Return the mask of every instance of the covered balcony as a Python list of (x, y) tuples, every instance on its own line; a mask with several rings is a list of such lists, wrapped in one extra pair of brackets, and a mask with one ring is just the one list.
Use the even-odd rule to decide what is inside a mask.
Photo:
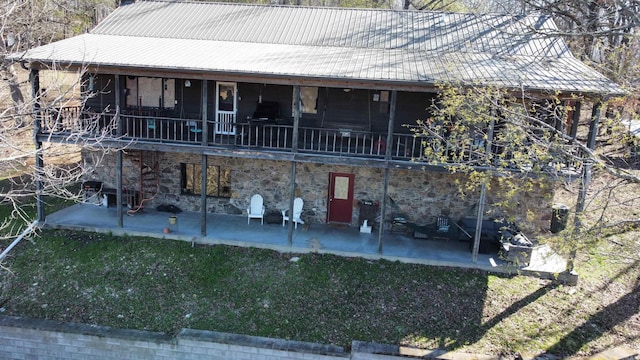
[[(505, 144), (494, 140), (488, 150), (486, 139), (482, 133), (463, 142), (457, 140), (451, 141), (445, 136), (415, 131), (406, 126), (403, 132), (384, 133), (371, 131), (355, 124), (328, 123), (330, 127), (302, 126), (295, 127), (291, 121), (266, 118), (249, 118), (231, 122), (220, 122), (202, 119), (196, 114), (189, 114), (179, 117), (168, 111), (156, 110), (124, 110), (120, 113), (114, 112), (99, 113), (77, 107), (67, 107), (59, 110), (48, 110), (42, 113), (40, 133), (48, 137), (64, 137), (72, 133), (89, 137), (104, 138), (135, 144), (149, 144), (180, 145), (219, 150), (244, 150), (254, 152), (284, 154), (294, 152), (311, 156), (332, 157), (367, 160), (375, 159), (443, 166), (462, 163), (489, 168), (498, 161), (504, 161), (505, 157), (498, 158)], [(567, 158), (559, 163), (542, 164), (538, 169), (553, 168), (572, 173), (579, 171), (579, 150), (568, 143), (566, 153), (574, 153), (576, 158)], [(513, 163), (513, 170), (529, 170), (535, 166), (536, 159), (533, 155), (524, 165)]]

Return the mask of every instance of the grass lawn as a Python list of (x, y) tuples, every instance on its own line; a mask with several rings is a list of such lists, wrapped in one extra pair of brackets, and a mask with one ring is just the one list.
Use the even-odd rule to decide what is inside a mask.
[[(192, 246), (187, 242), (54, 230), (46, 230), (33, 239), (23, 240), (2, 263), (7, 268), (0, 271), (0, 312), (4, 314), (175, 333), (184, 327), (349, 346), (353, 339), (426, 348), (438, 348), (486, 354), (539, 354), (547, 351), (561, 356), (590, 354), (620, 344), (638, 348), (640, 332), (638, 274), (638, 263), (591, 254), (582, 258), (577, 267), (582, 276), (577, 287), (570, 287), (531, 277), (498, 275), (485, 272), (314, 254), (285, 254), (267, 250), (221, 246)], [(0, 216), (7, 216), (6, 207), (0, 206)]]

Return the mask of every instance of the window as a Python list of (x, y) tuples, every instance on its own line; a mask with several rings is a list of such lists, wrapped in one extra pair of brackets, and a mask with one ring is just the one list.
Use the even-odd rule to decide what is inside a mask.
[[(220, 166), (207, 166), (207, 196), (220, 197), (230, 197), (231, 193), (230, 188), (230, 170), (221, 168)], [(181, 166), (181, 182), (182, 194), (197, 195), (201, 195), (201, 190), (202, 168), (200, 164), (187, 164), (183, 163)]]
[[(300, 89), (301, 109), (301, 113), (317, 114), (318, 89), (317, 87), (304, 87), (303, 85)], [(293, 97), (292, 104), (292, 112), (295, 108), (295, 97)]]
[(175, 107), (175, 79), (169, 79), (142, 77), (126, 76), (125, 85), (127, 90), (125, 102), (128, 107), (146, 107), (171, 109)]
[(389, 114), (390, 96), (389, 98), (390, 92), (388, 91), (381, 91), (378, 93), (374, 93), (372, 98), (373, 102), (378, 102), (379, 104), (379, 112), (385, 114)]

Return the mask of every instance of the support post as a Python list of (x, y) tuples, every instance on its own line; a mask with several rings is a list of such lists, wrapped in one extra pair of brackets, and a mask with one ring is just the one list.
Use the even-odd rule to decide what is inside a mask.
[(206, 154), (202, 154), (201, 165), (202, 166), (201, 173), (201, 196), (200, 200), (201, 214), (201, 232), (202, 236), (206, 236), (207, 232), (207, 189), (208, 167), (208, 158)]
[(389, 117), (385, 153), (385, 171), (382, 198), (380, 202), (380, 223), (378, 229), (378, 253), (382, 254), (383, 248), (383, 242), (384, 222), (386, 215), (386, 200), (388, 192), (388, 187), (390, 175), (389, 162), (391, 159), (391, 152), (393, 141), (393, 135), (397, 97), (397, 90), (392, 90), (391, 92)]
[(123, 150), (119, 149), (116, 153), (116, 168), (117, 173), (116, 180), (116, 200), (118, 228), (123, 228), (123, 211), (122, 209), (123, 205), (122, 201), (123, 193), (123, 184), (122, 180), (123, 172)]
[[(295, 195), (296, 165), (295, 158), (291, 163), (290, 193), (289, 206), (288, 212), (290, 220), (288, 223), (288, 242), (289, 246), (292, 246), (293, 238), (293, 210)], [(301, 93), (299, 85), (295, 85), (293, 89), (294, 91), (294, 105), (293, 103), (294, 110), (293, 135), (292, 152), (297, 153), (297, 138), (301, 108), (301, 98), (300, 100)]]
[(472, 254), (472, 262), (477, 264), (480, 243), (483, 218), (485, 204), (486, 194), (486, 181), (484, 181), (481, 186), (481, 190), (480, 195), (477, 216), (476, 228), (474, 236), (474, 240)]
[[(577, 243), (582, 226), (581, 216), (585, 208), (588, 189), (591, 181), (591, 163), (589, 162), (583, 164), (580, 186), (577, 199), (574, 220), (574, 225), (573, 240), (567, 264), (567, 272), (574, 273), (575, 261), (577, 254)], [(593, 106), (588, 138), (587, 145), (589, 149), (594, 150), (598, 128), (598, 124), (600, 120), (602, 103), (598, 100)]]
[(378, 250), (377, 248), (378, 253), (382, 254), (383, 248), (383, 241), (384, 221), (386, 214), (386, 201), (388, 190), (389, 179), (390, 175), (390, 171), (388, 167), (385, 166), (384, 173), (383, 196), (380, 205), (380, 222), (378, 230)]
[(36, 220), (40, 223), (45, 222), (45, 212), (43, 195), (44, 189), (43, 179), (44, 173), (44, 164), (42, 143), (39, 138), (42, 122), (42, 117), (40, 99), (40, 87), (39, 70), (35, 69), (30, 69), (30, 78), (32, 86), (33, 111), (34, 115), (34, 126), (33, 135), (35, 150), (35, 171), (36, 209)]
[(36, 141), (35, 145), (36, 151), (35, 171), (36, 173), (36, 184), (37, 220), (39, 223), (43, 223), (46, 217), (45, 212), (45, 206), (43, 197), (44, 195), (44, 186), (43, 181), (44, 173), (44, 166), (42, 142)]
[(581, 232), (582, 224), (581, 217), (585, 207), (588, 188), (591, 180), (591, 164), (584, 164), (583, 167), (581, 177), (580, 188), (578, 194), (574, 219), (574, 227), (573, 236), (570, 253), (567, 262), (567, 272), (572, 273), (574, 272), (575, 263), (575, 259), (577, 255), (577, 242)]
[[(123, 183), (122, 179), (123, 173), (123, 150), (119, 148), (116, 152), (116, 201), (117, 223), (119, 228), (123, 228), (123, 211), (122, 209), (123, 205), (122, 201), (123, 193)], [(116, 133), (118, 137), (123, 135), (122, 117), (120, 115), (121, 101), (124, 89), (121, 88), (121, 79), (120, 75), (116, 75), (114, 85), (116, 90), (115, 103), (115, 118), (114, 120), (116, 128)]]

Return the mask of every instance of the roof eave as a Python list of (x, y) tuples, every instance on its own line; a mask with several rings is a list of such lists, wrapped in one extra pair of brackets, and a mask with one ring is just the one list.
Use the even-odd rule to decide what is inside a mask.
[[(283, 74), (261, 73), (251, 73), (239, 71), (230, 71), (191, 69), (171, 67), (160, 68), (148, 66), (123, 66), (119, 64), (89, 64), (71, 61), (63, 63), (44, 59), (25, 59), (23, 55), (7, 57), (8, 59), (22, 63), (29, 62), (32, 69), (51, 69), (59, 66), (69, 70), (83, 70), (91, 72), (97, 72), (107, 69), (114, 74), (159, 77), (165, 77), (169, 74), (178, 78), (186, 78), (195, 77), (210, 80), (248, 82), (261, 82), (284, 85), (319, 86), (371, 89), (429, 92), (437, 92), (441, 84), (454, 83), (453, 81), (442, 80), (408, 81), (376, 79), (361, 79), (337, 77), (306, 76)], [(508, 90), (546, 95), (558, 92), (564, 97), (599, 98), (603, 100), (629, 95), (622, 89), (611, 91), (600, 91), (551, 89), (524, 85), (520, 86), (500, 86)], [(491, 86), (492, 84), (461, 82), (460, 86), (466, 87), (479, 86)]]

